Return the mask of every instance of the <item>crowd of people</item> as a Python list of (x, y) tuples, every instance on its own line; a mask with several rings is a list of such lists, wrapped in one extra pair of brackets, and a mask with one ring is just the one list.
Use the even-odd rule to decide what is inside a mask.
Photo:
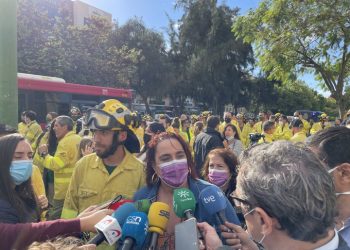
[[(222, 119), (206, 111), (197, 116), (183, 114), (172, 119), (161, 114), (158, 120), (146, 115), (142, 119), (117, 100), (107, 100), (82, 114), (78, 108), (73, 107), (69, 116), (48, 112), (45, 127), (39, 125), (34, 111), (23, 111), (17, 130), (5, 125), (0, 127), (0, 232), (5, 236), (0, 244), (0, 249), (55, 249), (55, 242), (64, 250), (64, 244), (82, 248), (88, 235), (79, 232), (96, 233), (94, 225), (105, 216), (113, 213), (104, 206), (120, 194), (126, 200), (169, 203), (170, 209), (165, 231), (157, 240), (157, 249), (175, 249), (175, 227), (186, 219), (177, 216), (173, 208), (173, 192), (179, 188), (187, 188), (193, 193), (196, 203), (193, 213), (201, 233), (201, 249), (340, 249), (350, 249), (350, 109), (346, 118), (331, 124), (326, 114), (320, 115), (319, 120), (310, 125), (300, 112), (295, 112), (293, 118), (279, 113), (260, 112), (257, 120), (250, 116), (225, 112)], [(202, 191), (214, 185), (218, 187), (224, 198), (224, 208), (221, 212), (225, 221), (210, 213), (200, 201)], [(58, 241), (45, 241), (61, 235)], [(39, 248), (48, 244), (53, 248)], [(81, 240), (75, 241), (69, 235)], [(106, 243), (101, 248), (108, 248)]]

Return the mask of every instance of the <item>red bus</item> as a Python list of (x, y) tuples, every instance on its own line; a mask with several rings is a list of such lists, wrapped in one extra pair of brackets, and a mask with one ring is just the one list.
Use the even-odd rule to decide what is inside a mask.
[(38, 122), (44, 122), (47, 113), (54, 111), (61, 115), (68, 115), (71, 106), (75, 106), (81, 109), (92, 107), (107, 99), (117, 99), (130, 108), (132, 101), (132, 89), (126, 89), (96, 86), (67, 83), (64, 79), (60, 78), (35, 75), (19, 73), (18, 75), (19, 112), (26, 110), (32, 110), (36, 112), (38, 116), (37, 118)]

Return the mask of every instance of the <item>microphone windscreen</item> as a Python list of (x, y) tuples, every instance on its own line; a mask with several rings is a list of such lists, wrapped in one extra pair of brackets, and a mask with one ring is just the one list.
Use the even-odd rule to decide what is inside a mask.
[(149, 225), (149, 232), (153, 232), (157, 233), (161, 235), (163, 234), (166, 228), (169, 219), (170, 213), (170, 208), (168, 204), (161, 202), (155, 202), (151, 204), (148, 215)]
[(135, 201), (134, 204), (137, 210), (137, 211), (146, 213), (147, 214), (148, 214), (151, 204), (151, 203), (149, 199), (143, 199), (141, 200)]
[(194, 212), (195, 210), (196, 204), (196, 200), (192, 191), (186, 188), (179, 188), (174, 190), (173, 197), (173, 208), (176, 215), (181, 218), (185, 217), (185, 213), (186, 211), (190, 211)]
[(210, 185), (202, 190), (199, 195), (199, 198), (202, 205), (210, 215), (213, 215), (223, 210), (225, 210), (227, 205), (225, 196), (221, 189), (214, 185)]
[(136, 246), (142, 246), (145, 240), (148, 230), (148, 219), (146, 214), (142, 212), (132, 212), (127, 218), (122, 228), (122, 238), (123, 242), (126, 238), (130, 238), (134, 239)]
[(137, 211), (133, 203), (124, 203), (124, 204), (120, 206), (117, 210), (113, 212), (112, 217), (116, 218), (120, 226), (123, 226), (125, 222), (125, 221), (130, 214)]

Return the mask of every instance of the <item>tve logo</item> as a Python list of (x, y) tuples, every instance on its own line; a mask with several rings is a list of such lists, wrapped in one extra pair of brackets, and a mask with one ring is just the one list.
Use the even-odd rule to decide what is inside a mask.
[(206, 204), (213, 202), (215, 202), (216, 201), (214, 196), (212, 195), (208, 197), (204, 197), (204, 199), (203, 199)]
[(142, 219), (141, 217), (137, 216), (130, 216), (128, 217), (127, 218), (127, 219), (126, 223), (131, 224), (136, 224), (136, 225), (140, 224), (140, 223)]

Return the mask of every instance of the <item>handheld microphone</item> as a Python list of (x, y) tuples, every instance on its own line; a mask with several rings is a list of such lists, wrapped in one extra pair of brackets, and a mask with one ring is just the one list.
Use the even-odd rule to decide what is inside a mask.
[(134, 204), (137, 210), (137, 211), (146, 213), (147, 214), (148, 214), (151, 204), (151, 203), (149, 199), (143, 199), (141, 200), (135, 201)]
[(183, 218), (185, 217), (186, 219), (193, 218), (193, 214), (195, 210), (196, 205), (196, 201), (194, 195), (192, 191), (186, 188), (178, 188), (180, 189), (175, 189), (173, 195), (173, 208), (175, 213), (178, 217)]
[[(102, 243), (102, 242), (106, 240), (110, 245), (112, 245), (122, 236), (115, 230), (119, 230), (121, 233), (121, 227), (125, 222), (129, 214), (133, 212), (136, 212), (136, 209), (133, 203), (126, 203), (122, 205), (121, 205), (118, 210), (115, 211), (111, 216), (107, 216), (94, 226), (98, 230), (98, 234), (89, 241), (88, 244), (93, 244), (98, 245)], [(112, 232), (114, 229), (114, 235)]]
[[(196, 207), (196, 200), (192, 191), (186, 188), (180, 188), (174, 190), (173, 197), (173, 208), (176, 215), (181, 218), (186, 218), (186, 222), (183, 222), (175, 226), (175, 239), (177, 242), (185, 240), (188, 244), (189, 236), (192, 240), (189, 242), (195, 242), (193, 246), (196, 248), (199, 245), (198, 240), (204, 239), (203, 235), (197, 228), (196, 224), (197, 220), (194, 216), (194, 212)], [(183, 234), (183, 230), (189, 230), (185, 232), (189, 232), (190, 231), (195, 233), (195, 237), (192, 237), (192, 234), (188, 234), (184, 239)], [(181, 244), (178, 243), (179, 246), (184, 246), (181, 242)], [(192, 230), (194, 225), (195, 230)], [(187, 249), (189, 249), (188, 247), (187, 245)], [(178, 249), (180, 248), (175, 247)]]
[(155, 202), (151, 204), (148, 215), (149, 225), (149, 231), (151, 234), (151, 241), (150, 245), (148, 249), (153, 250), (157, 249), (157, 245), (158, 237), (159, 235), (163, 235), (164, 232), (170, 216), (170, 208), (168, 204), (161, 202)]
[(225, 214), (225, 210), (227, 206), (226, 199), (224, 193), (218, 187), (214, 185), (210, 185), (202, 190), (199, 195), (199, 198), (201, 203), (206, 211), (211, 215), (216, 215), (220, 222), (220, 224), (224, 224), (227, 220)]
[(123, 243), (120, 249), (123, 250), (128, 250), (133, 249), (136, 247), (137, 249), (141, 249), (146, 237), (148, 229), (148, 219), (146, 214), (142, 212), (132, 212), (127, 218), (122, 228), (123, 233), (122, 237)]

